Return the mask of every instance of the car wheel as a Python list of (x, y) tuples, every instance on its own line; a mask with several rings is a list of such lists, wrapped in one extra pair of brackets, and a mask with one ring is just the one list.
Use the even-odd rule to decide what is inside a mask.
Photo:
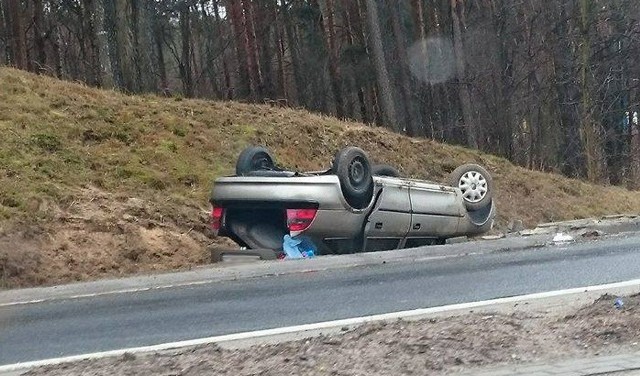
[(236, 168), (236, 176), (244, 176), (254, 171), (265, 170), (275, 170), (275, 160), (267, 148), (259, 146), (252, 146), (243, 150), (237, 159)]
[(338, 177), (344, 197), (348, 204), (356, 209), (361, 209), (366, 207), (371, 200), (373, 193), (373, 182), (370, 162), (365, 152), (359, 148), (355, 147), (346, 147), (339, 151), (336, 155), (333, 162), (333, 171)]
[(455, 169), (450, 175), (450, 185), (461, 190), (465, 207), (470, 211), (474, 211), (479, 210), (491, 203), (493, 191), (493, 184), (492, 177), (485, 168), (476, 164), (465, 164)]
[(376, 165), (372, 166), (372, 175), (377, 176), (396, 177), (400, 177), (400, 173), (395, 167), (388, 165), (383, 164), (379, 165)]

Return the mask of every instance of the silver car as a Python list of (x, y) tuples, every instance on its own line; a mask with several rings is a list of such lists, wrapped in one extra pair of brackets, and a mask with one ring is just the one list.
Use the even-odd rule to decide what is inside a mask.
[(483, 167), (473, 164), (462, 165), (451, 173), (449, 185), (400, 177), (396, 169), (387, 165), (372, 165), (366, 153), (357, 147), (348, 147), (338, 151), (329, 170), (303, 173), (278, 168), (272, 155), (266, 148), (258, 146), (245, 149), (237, 160), (235, 176), (219, 178), (215, 180), (210, 200), (212, 207), (212, 226), (217, 235), (231, 238), (250, 254), (252, 249), (265, 258), (278, 254), (283, 248), (283, 238), (287, 235), (304, 238), (312, 242), (319, 254), (335, 254), (396, 249), (444, 243), (446, 238), (484, 233), (492, 228), (495, 215), (492, 178)]

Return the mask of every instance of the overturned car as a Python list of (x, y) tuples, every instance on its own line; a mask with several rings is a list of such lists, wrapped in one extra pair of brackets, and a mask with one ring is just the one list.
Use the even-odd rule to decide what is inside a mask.
[(366, 153), (358, 147), (345, 147), (336, 154), (329, 169), (324, 171), (306, 172), (289, 171), (278, 167), (272, 154), (265, 147), (255, 146), (245, 149), (238, 157), (235, 176), (222, 177), (215, 180), (210, 199), (212, 206), (212, 226), (217, 235), (231, 238), (246, 250), (262, 250), (260, 254), (276, 254), (282, 250), (284, 236), (303, 237), (314, 244), (319, 254), (335, 254), (396, 249), (444, 243), (447, 238), (484, 233), (492, 228), (495, 215), (492, 178), (485, 168), (475, 164), (464, 164), (451, 172), (448, 185), (400, 177), (397, 169), (387, 165), (372, 165)]

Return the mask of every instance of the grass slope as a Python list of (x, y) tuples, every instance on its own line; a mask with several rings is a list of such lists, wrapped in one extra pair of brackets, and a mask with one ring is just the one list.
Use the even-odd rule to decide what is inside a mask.
[(529, 225), (544, 221), (571, 219), (611, 213), (640, 212), (640, 195), (622, 188), (596, 186), (554, 175), (519, 168), (503, 159), (462, 148), (425, 140), (412, 139), (382, 130), (298, 110), (237, 103), (127, 95), (34, 75), (7, 68), (0, 68), (0, 278), (4, 286), (33, 285), (186, 267), (207, 262), (204, 247), (210, 240), (206, 232), (207, 197), (214, 177), (232, 173), (236, 156), (247, 144), (262, 144), (272, 149), (279, 163), (289, 168), (312, 170), (327, 167), (333, 154), (342, 146), (357, 145), (368, 151), (373, 160), (396, 165), (406, 176), (441, 180), (460, 163), (477, 162), (487, 166), (494, 176), (499, 214), (498, 225), (503, 226), (511, 219), (521, 219)]

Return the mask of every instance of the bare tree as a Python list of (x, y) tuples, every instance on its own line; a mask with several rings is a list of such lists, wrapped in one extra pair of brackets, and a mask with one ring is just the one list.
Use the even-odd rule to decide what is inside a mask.
[(192, 65), (191, 64), (192, 55), (191, 46), (191, 21), (190, 8), (188, 4), (180, 4), (178, 11), (179, 11), (181, 43), (181, 58), (179, 65), (180, 74), (182, 79), (184, 94), (188, 97), (193, 97), (194, 93)]
[(368, 27), (372, 49), (378, 84), (379, 92), (381, 94), (383, 113), (385, 125), (390, 127), (397, 132), (402, 132), (403, 130), (397, 121), (396, 113), (393, 96), (392, 89), (386, 64), (386, 59), (384, 55), (384, 50), (380, 28), (376, 0), (366, 0)]
[[(233, 92), (231, 84), (231, 78), (229, 70), (229, 65), (226, 53), (222, 52), (222, 65), (224, 81), (225, 93), (224, 98), (229, 99), (233, 99)], [(223, 21), (220, 15), (218, 0), (213, 0), (214, 18), (216, 27), (215, 28), (217, 38), (221, 40), (223, 33)], [(226, 46), (224, 49), (226, 50)]]
[(10, 52), (8, 44), (9, 34), (8, 28), (6, 24), (7, 17), (5, 15), (5, 7), (6, 3), (1, 1), (0, 2), (0, 52), (1, 50), (0, 57), (0, 63), (4, 64), (8, 64), (10, 60), (9, 56)]
[(244, 23), (244, 15), (241, 0), (227, 0), (227, 7), (231, 23), (233, 28), (234, 42), (237, 58), (238, 89), (237, 94), (242, 97), (246, 96), (250, 93), (249, 82), (249, 69), (247, 63), (248, 58), (246, 48), (246, 44), (245, 40), (247, 39)]
[(333, 96), (336, 103), (337, 117), (342, 118), (345, 116), (344, 103), (342, 91), (342, 78), (341, 80), (338, 58), (338, 52), (339, 48), (336, 36), (336, 24), (335, 5), (333, 0), (320, 0), (319, 3), (323, 19), (323, 25), (325, 36), (326, 47), (328, 52), (329, 68), (329, 72)]
[(597, 124), (592, 111), (593, 104), (591, 90), (592, 75), (591, 68), (591, 50), (590, 29), (593, 18), (594, 4), (593, 0), (580, 0), (580, 19), (579, 26), (581, 43), (580, 44), (579, 59), (580, 69), (581, 103), (580, 109), (581, 119), (580, 134), (585, 153), (587, 178), (592, 181), (599, 182), (604, 179), (604, 165), (603, 150), (601, 142), (602, 136), (599, 123)]
[(453, 23), (453, 35), (457, 78), (459, 87), (458, 88), (463, 117), (463, 122), (466, 129), (467, 141), (467, 145), (473, 148), (478, 148), (478, 128), (473, 115), (471, 100), (468, 83), (467, 82), (464, 51), (464, 43), (462, 34), (462, 30), (464, 26), (463, 17), (464, 6), (461, 0), (451, 0), (451, 15)]
[(153, 24), (152, 18), (155, 11), (153, 1), (143, 0), (131, 0), (131, 16), (133, 44), (133, 55), (135, 72), (138, 90), (144, 92), (150, 92), (155, 90), (157, 86), (154, 65), (152, 64), (153, 58)]
[(114, 88), (114, 80), (112, 66), (112, 60), (110, 56), (110, 50), (108, 34), (105, 28), (105, 15), (104, 0), (94, 0), (93, 4), (94, 6), (92, 13), (94, 28), (94, 34), (95, 44), (98, 51), (98, 62), (100, 70), (101, 83), (104, 88)]
[(37, 65), (36, 69), (39, 73), (45, 71), (46, 60), (45, 37), (46, 39), (44, 21), (45, 16), (44, 13), (43, 0), (34, 0), (33, 3), (34, 8), (33, 11), (33, 27), (35, 51), (35, 61)]
[(254, 100), (259, 100), (263, 92), (263, 79), (260, 67), (260, 60), (255, 28), (255, 14), (252, 0), (242, 0), (242, 5), (244, 13), (245, 41), (247, 56), (247, 63), (249, 72), (251, 96)]
[(4, 0), (5, 18), (5, 23), (7, 24), (7, 28), (10, 32), (8, 36), (9, 41), (8, 45), (9, 49), (9, 59), (11, 64), (17, 68), (22, 69), (27, 69), (28, 64), (27, 59), (27, 50), (25, 36), (25, 32), (21, 2), (20, 0)]
[(394, 38), (395, 64), (399, 73), (398, 86), (400, 87), (401, 101), (400, 107), (402, 116), (397, 117), (400, 122), (400, 118), (404, 128), (409, 136), (417, 136), (421, 135), (421, 131), (418, 125), (414, 109), (415, 104), (412, 98), (414, 89), (410, 77), (409, 67), (406, 63), (407, 57), (407, 49), (405, 41), (405, 34), (401, 22), (400, 10), (403, 3), (386, 0), (386, 8), (391, 17), (393, 34)]

